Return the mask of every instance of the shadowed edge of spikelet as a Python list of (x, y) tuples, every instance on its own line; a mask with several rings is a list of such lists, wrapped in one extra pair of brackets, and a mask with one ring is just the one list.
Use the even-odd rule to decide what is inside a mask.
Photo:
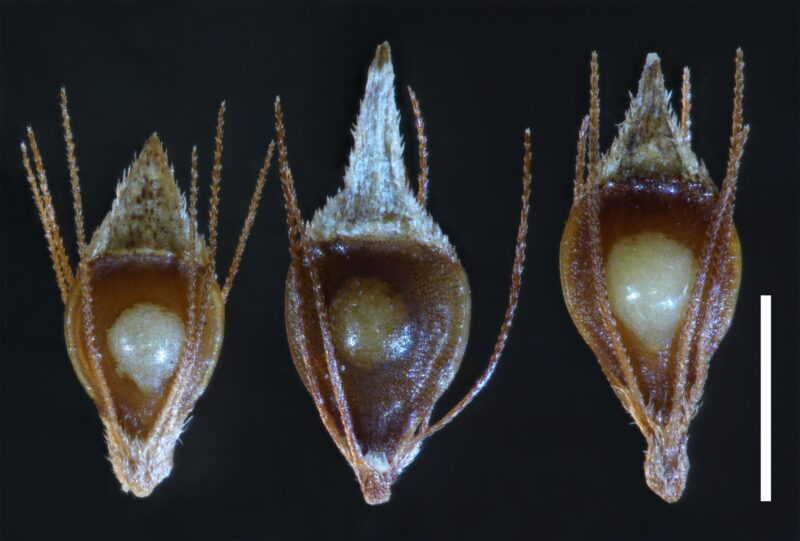
[[(145, 253), (186, 255), (190, 252), (190, 224), (185, 197), (180, 191), (174, 178), (174, 174), (158, 136), (154, 133), (147, 140), (140, 154), (134, 160), (117, 186), (115, 199), (111, 209), (93, 236), (89, 249), (90, 260), (102, 255), (113, 254)], [(196, 234), (195, 254), (203, 253), (204, 242), (200, 236)]]
[(314, 242), (328, 241), (337, 238), (406, 238), (434, 247), (456, 260), (455, 250), (428, 212), (418, 202), (409, 185), (403, 158), (403, 143), (400, 133), (400, 115), (395, 100), (394, 72), (389, 44), (385, 42), (378, 46), (374, 59), (369, 69), (366, 86), (353, 136), (354, 143), (344, 181), (344, 186), (334, 197), (329, 197), (325, 205), (317, 211), (307, 226), (308, 235)]
[(598, 181), (602, 183), (608, 180), (633, 177), (648, 178), (661, 178), (670, 177), (688, 181), (699, 180), (714, 189), (705, 166), (691, 150), (691, 136), (684, 133), (670, 103), (671, 93), (666, 90), (659, 57), (656, 53), (649, 53), (647, 57), (636, 96), (631, 96), (631, 103), (624, 120), (619, 126), (617, 135), (608, 152), (603, 155), (598, 165)]

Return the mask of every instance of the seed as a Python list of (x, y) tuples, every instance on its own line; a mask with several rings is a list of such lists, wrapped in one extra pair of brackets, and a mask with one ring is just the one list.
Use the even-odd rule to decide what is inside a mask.
[(209, 245), (199, 235), (197, 227), (197, 152), (192, 153), (190, 204), (188, 212), (157, 135), (151, 136), (120, 182), (112, 208), (87, 245), (85, 241), (79, 179), (65, 91), (61, 90), (61, 105), (74, 203), (79, 255), (78, 271), (74, 274), (69, 264), (55, 217), (44, 168), (33, 131), (29, 127), (28, 138), (36, 170), (31, 166), (26, 143), (22, 143), (23, 162), (47, 239), (65, 310), (65, 333), (69, 356), (79, 380), (96, 404), (104, 426), (112, 467), (124, 491), (144, 498), (172, 471), (174, 446), (197, 399), (205, 389), (218, 360), (223, 336), (224, 306), (254, 220), (274, 146), (270, 146), (261, 169), (224, 287), (217, 286), (215, 266), (224, 105), (219, 110), (211, 191)]
[(562, 240), (560, 260), (562, 287), (566, 305), (580, 333), (593, 350), (609, 382), (648, 442), (644, 473), (649, 487), (668, 503), (678, 501), (684, 490), (689, 467), (687, 447), (689, 423), (698, 410), (710, 359), (731, 323), (741, 275), (741, 249), (732, 217), (738, 169), (749, 127), (742, 124), (743, 56), (739, 49), (736, 56), (735, 95), (730, 153), (726, 175), (719, 191), (691, 149), (689, 71), (685, 68), (680, 123), (671, 110), (657, 54), (648, 55), (636, 95), (608, 153), (599, 156), (599, 78), (596, 53), (591, 58), (591, 108), (580, 129), (573, 204)]
[(453, 247), (427, 211), (427, 155), (423, 121), (415, 95), (408, 89), (416, 119), (420, 169), (416, 197), (410, 189), (403, 158), (390, 49), (387, 42), (378, 47), (371, 67), (354, 134), (355, 141), (343, 189), (305, 224), (300, 217), (287, 155), (280, 99), (275, 103), (280, 173), (286, 205), (292, 262), (286, 285), (286, 325), (290, 348), (297, 371), (314, 400), (326, 430), (354, 470), (366, 501), (372, 505), (388, 501), (392, 484), (417, 453), (423, 440), (447, 424), (466, 406), (491, 377), (506, 341), (519, 294), (526, 239), (531, 167), (530, 132), (526, 132), (522, 204), (509, 303), (495, 349), (487, 368), (467, 395), (437, 423), (430, 423), (433, 406), (452, 380), (461, 363), (467, 343), (471, 311), (470, 284)]
[(667, 347), (685, 311), (692, 283), (696, 273), (694, 256), (689, 248), (658, 232), (646, 232), (636, 235), (622, 238), (615, 243), (608, 256), (605, 268), (608, 291), (612, 312), (634, 335), (649, 352), (655, 353)]
[(142, 392), (153, 392), (158, 390), (172, 373), (179, 358), (181, 346), (185, 339), (184, 326), (179, 314), (158, 305), (147, 303), (139, 303), (122, 311), (107, 332), (108, 346), (119, 376), (131, 378)]

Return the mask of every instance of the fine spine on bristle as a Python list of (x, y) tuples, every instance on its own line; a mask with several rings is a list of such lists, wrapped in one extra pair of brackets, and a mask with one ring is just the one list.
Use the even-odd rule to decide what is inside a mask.
[(103, 254), (142, 252), (147, 253), (168, 253), (181, 255), (190, 253), (190, 224), (185, 201), (177, 185), (158, 136), (154, 133), (145, 144), (141, 153), (134, 161), (117, 187), (112, 208), (94, 235), (89, 250), (89, 258), (93, 259)]
[(713, 186), (704, 165), (700, 163), (691, 149), (690, 138), (679, 122), (670, 104), (671, 95), (666, 89), (658, 55), (650, 52), (647, 57), (636, 96), (632, 98), (630, 106), (609, 151), (601, 158), (598, 169), (598, 182), (604, 182), (611, 179), (638, 177), (643, 178), (672, 178), (684, 180), (704, 181), (708, 186)]
[(400, 132), (400, 116), (395, 99), (394, 74), (389, 43), (379, 45), (368, 73), (366, 88), (353, 134), (354, 143), (345, 177), (345, 187), (316, 213), (308, 228), (309, 237), (315, 241), (331, 240), (335, 237), (361, 238), (402, 236), (437, 247), (454, 257), (454, 250), (433, 220), (417, 200), (408, 183), (406, 170), (403, 160), (403, 144)]

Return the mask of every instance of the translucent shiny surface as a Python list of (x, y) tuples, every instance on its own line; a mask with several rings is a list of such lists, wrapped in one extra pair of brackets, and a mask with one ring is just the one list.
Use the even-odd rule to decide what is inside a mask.
[(107, 336), (109, 349), (114, 357), (117, 372), (132, 379), (142, 391), (151, 392), (157, 391), (172, 373), (179, 358), (185, 336), (183, 323), (177, 314), (161, 306), (150, 303), (138, 303), (122, 312), (109, 330)]
[[(690, 250), (695, 260), (699, 262), (714, 209), (714, 193), (702, 182), (691, 183), (673, 179), (650, 179), (628, 178), (606, 183), (600, 188), (599, 237), (602, 262), (602, 279), (607, 289), (606, 271), (611, 252), (622, 239), (631, 238), (651, 232), (659, 233)], [(593, 228), (589, 220), (588, 196), (575, 202), (562, 239), (561, 254), (562, 286), (567, 307), (581, 334), (594, 351), (600, 363), (614, 381), (624, 381), (624, 376), (597, 302), (597, 280), (591, 258)], [(655, 412), (670, 405), (669, 386), (676, 353), (677, 339), (659, 352), (653, 352), (618, 315), (612, 304), (612, 314), (618, 322), (617, 329), (636, 376), (639, 381), (645, 403), (652, 403)], [(739, 241), (734, 230), (730, 243), (731, 257), (723, 263), (727, 278), (723, 285), (726, 291), (723, 302), (714, 304), (712, 312), (715, 325), (708, 351), (713, 351), (730, 323), (740, 274)], [(695, 376), (689, 374), (690, 384)]]
[(384, 281), (373, 277), (353, 277), (344, 283), (335, 294), (331, 307), (331, 329), (334, 343), (346, 363), (353, 363), (367, 370), (376, 365), (406, 358), (412, 345), (412, 330), (408, 310), (402, 296)]
[(686, 310), (687, 302), (696, 272), (696, 262), (691, 249), (659, 232), (646, 232), (621, 238), (612, 247), (606, 263), (606, 276), (609, 298), (613, 312), (651, 352), (657, 352), (668, 346)]
[[(470, 311), (469, 285), (461, 265), (439, 250), (413, 241), (349, 240), (314, 245), (312, 252), (328, 308), (330, 332), (356, 439), (365, 454), (370, 452), (376, 465), (383, 454), (390, 462), (403, 462), (395, 453), (404, 448), (403, 443), (422, 419), (430, 415), (434, 403), (450, 383), (462, 359), (468, 336)], [(288, 337), (296, 367), (308, 387), (312, 376), (319, 384), (324, 407), (335, 421), (334, 437), (341, 437), (342, 430), (330, 380), (310, 283), (304, 274), (296, 283), (290, 270), (286, 293), (286, 321)], [(308, 352), (308, 368), (303, 359), (303, 350)]]
[[(178, 316), (185, 328), (189, 297), (187, 290), (188, 266), (177, 258), (154, 255), (100, 257), (90, 265), (93, 300), (93, 335), (99, 358), (99, 365), (87, 349), (80, 288), (77, 284), (69, 300), (65, 316), (65, 332), (69, 355), (75, 370), (88, 393), (97, 401), (101, 398), (96, 392), (97, 383), (95, 373), (100, 370), (110, 390), (119, 424), (128, 435), (142, 437), (150, 430), (165, 392), (173, 380), (170, 372), (159, 392), (151, 392), (139, 386), (134, 379), (119, 371), (108, 334), (123, 312), (137, 305), (146, 304), (155, 305)], [(218, 357), (223, 336), (224, 308), (218, 286), (212, 285), (205, 327), (198, 355), (188, 363), (192, 388), (181, 405), (187, 413), (207, 385)]]

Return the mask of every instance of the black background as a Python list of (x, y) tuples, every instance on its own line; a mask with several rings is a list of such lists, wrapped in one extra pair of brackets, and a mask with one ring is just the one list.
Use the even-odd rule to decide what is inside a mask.
[[(2, 176), (2, 509), (0, 532), (4, 538), (797, 538), (798, 529), (798, 4), (461, 4), (93, 3), (2, 3)], [(109, 210), (117, 179), (151, 131), (158, 130), (185, 189), (191, 145), (199, 144), (203, 185), (207, 186), (216, 109), (223, 98), (228, 106), (222, 195), (220, 267), (230, 260), (252, 185), (273, 130), (272, 101), (279, 92), (285, 107), (291, 161), (305, 218), (340, 187), (365, 76), (376, 45), (387, 38), (392, 46), (398, 85), (412, 84), (421, 100), (430, 142), (431, 212), (456, 247), (473, 287), (473, 321), (464, 366), (440, 404), (441, 411), (462, 396), (488, 359), (505, 306), (519, 203), (523, 128), (534, 129), (533, 195), (527, 267), (519, 310), (504, 358), (493, 380), (461, 417), (430, 440), (395, 486), (391, 503), (375, 508), (364, 505), (352, 472), (330, 441), (289, 357), (283, 322), (283, 290), (288, 257), (282, 202), (274, 168), (228, 305), (225, 342), (215, 375), (176, 451), (174, 473), (144, 501), (122, 493), (111, 471), (96, 410), (73, 373), (64, 347), (62, 309), (44, 241), (19, 160), (19, 143), (29, 123), (37, 130), (62, 230), (75, 262), (74, 233), (57, 98), (62, 83), (69, 91), (89, 232)], [(564, 308), (558, 276), (558, 245), (570, 204), (577, 128), (588, 107), (588, 59), (592, 48), (600, 53), (603, 149), (611, 143), (648, 51), (659, 51), (668, 86), (678, 91), (682, 66), (692, 68), (694, 148), (718, 183), (724, 174), (730, 128), (734, 50), (741, 45), (747, 57), (745, 115), (752, 128), (741, 171), (735, 216), (744, 252), (743, 280), (733, 325), (714, 358), (701, 411), (693, 423), (689, 448), (693, 468), (681, 502), (668, 506), (646, 488), (642, 470), (644, 440), (617, 400)], [(774, 398), (773, 503), (759, 503), (759, 298), (760, 294), (774, 294)], [(398, 93), (411, 175), (416, 175), (410, 108), (405, 92)]]

